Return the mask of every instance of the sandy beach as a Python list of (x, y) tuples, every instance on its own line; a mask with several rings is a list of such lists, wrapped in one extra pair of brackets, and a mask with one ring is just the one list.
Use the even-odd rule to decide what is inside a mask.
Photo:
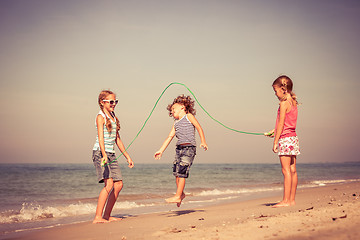
[(297, 205), (284, 208), (271, 208), (273, 204), (281, 200), (281, 196), (253, 200), (241, 202), (237, 202), (194, 209), (176, 208), (173, 211), (126, 217), (121, 221), (102, 224), (92, 224), (90, 220), (85, 223), (74, 224), (28, 232), (24, 232), (9, 236), (4, 239), (50, 239), (54, 240), (61, 239), (130, 239), (214, 239), (328, 239), (360, 239), (360, 230), (358, 226), (360, 222), (360, 203), (359, 199), (360, 189), (360, 182), (342, 184), (335, 184), (313, 188), (299, 189), (297, 195)]

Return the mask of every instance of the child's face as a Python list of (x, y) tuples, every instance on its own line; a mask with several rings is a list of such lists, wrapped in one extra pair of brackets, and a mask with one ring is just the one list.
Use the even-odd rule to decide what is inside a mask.
[(285, 95), (284, 90), (280, 87), (275, 85), (274, 87), (273, 85), (273, 89), (275, 93), (275, 94), (279, 100), (283, 99)]
[(173, 105), (171, 109), (172, 113), (172, 115), (175, 119), (179, 119), (181, 115), (183, 115), (185, 112), (185, 107), (182, 105), (177, 103)]
[(117, 103), (118, 100), (115, 99), (115, 95), (113, 94), (111, 94), (107, 96), (103, 101), (103, 103), (104, 109), (108, 111), (109, 112), (113, 112)]

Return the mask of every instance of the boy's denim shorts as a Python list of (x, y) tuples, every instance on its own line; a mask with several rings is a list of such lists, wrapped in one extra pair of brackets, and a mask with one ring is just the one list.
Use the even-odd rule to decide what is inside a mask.
[(115, 153), (106, 152), (106, 153), (108, 157), (107, 163), (111, 163), (107, 165), (102, 167), (101, 162), (102, 154), (100, 150), (93, 150), (92, 160), (96, 170), (98, 181), (99, 183), (103, 183), (105, 178), (106, 179), (112, 178), (114, 182), (116, 181), (120, 181), (122, 180), (122, 176), (121, 172), (120, 167), (117, 160), (116, 159)]
[(186, 178), (188, 178), (189, 174), (189, 171), (195, 157), (196, 153), (196, 146), (185, 146), (179, 145), (176, 147), (176, 151), (175, 160), (173, 164), (173, 175), (177, 177)]

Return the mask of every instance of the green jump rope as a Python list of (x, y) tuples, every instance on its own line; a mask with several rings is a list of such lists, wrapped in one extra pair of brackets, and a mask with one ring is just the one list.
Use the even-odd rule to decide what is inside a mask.
[[(180, 85), (186, 88), (191, 94), (194, 98), (197, 103), (208, 116), (213, 120), (224, 127), (232, 131), (239, 133), (253, 135), (264, 135), (264, 133), (257, 133), (241, 131), (231, 128), (222, 123), (210, 115), (206, 110), (199, 102), (194, 94), (185, 84), (176, 82), (172, 82), (165, 88), (157, 100), (148, 117), (147, 118), (139, 131), (131, 142), (126, 148), (125, 151), (127, 151), (127, 150), (137, 138), (144, 128), (146, 124), (151, 116), (157, 105), (159, 101), (162, 97), (168, 88), (173, 85)], [(111, 162), (107, 163), (103, 162), (102, 163), (101, 165), (106, 166), (117, 160), (119, 157), (123, 155), (123, 153), (121, 153), (116, 159)]]

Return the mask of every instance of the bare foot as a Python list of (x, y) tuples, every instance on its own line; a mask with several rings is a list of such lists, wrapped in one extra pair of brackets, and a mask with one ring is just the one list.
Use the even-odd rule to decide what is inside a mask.
[(177, 207), (181, 207), (180, 206), (182, 202), (182, 201), (186, 196), (183, 192), (180, 198), (181, 200), (178, 204), (177, 202)]
[(290, 202), (291, 207), (292, 206), (296, 205), (295, 201), (291, 201), (293, 202)]
[(100, 223), (108, 223), (109, 221), (101, 217), (95, 217), (93, 221), (93, 224)]
[(124, 219), (121, 218), (111, 217), (107, 220), (110, 222), (116, 221), (120, 221)]
[(283, 202), (279, 202), (278, 204), (272, 206), (272, 208), (286, 207), (290, 206), (290, 204), (282, 201)]
[(166, 202), (171, 203), (181, 203), (181, 197), (174, 196), (174, 197), (169, 198), (165, 199)]

